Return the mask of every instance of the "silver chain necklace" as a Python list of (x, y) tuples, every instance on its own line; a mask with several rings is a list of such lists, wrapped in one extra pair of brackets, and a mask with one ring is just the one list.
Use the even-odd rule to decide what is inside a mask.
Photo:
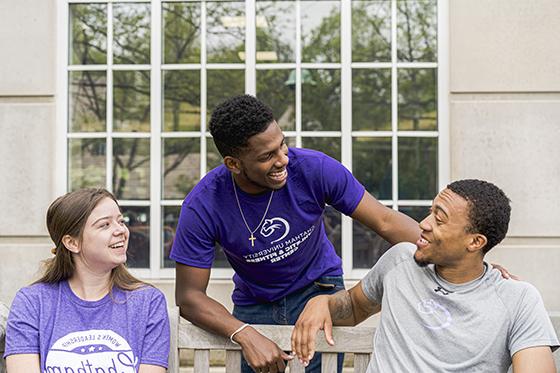
[(231, 174), (232, 178), (232, 184), (237, 204), (244, 223), (247, 229), (250, 233), (250, 237), (248, 238), (251, 242), (251, 246), (254, 247), (254, 242), (256, 239), (254, 236), (254, 234), (259, 228), (263, 222), (268, 212), (272, 199), (274, 192), (274, 190), (271, 191), (270, 197), (265, 211), (259, 223), (255, 229), (251, 230), (247, 222), (241, 207), (240, 203), (236, 189), (235, 181), (234, 180), (233, 173)]

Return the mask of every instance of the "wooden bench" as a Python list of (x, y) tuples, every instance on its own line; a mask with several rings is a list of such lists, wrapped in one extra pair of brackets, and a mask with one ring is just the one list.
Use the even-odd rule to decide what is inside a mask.
[[(178, 372), (179, 362), (179, 349), (194, 349), (194, 373), (209, 373), (210, 350), (226, 350), (225, 363), (226, 373), (239, 373), (242, 355), (240, 346), (232, 343), (229, 339), (209, 333), (189, 323), (179, 316), (178, 309), (170, 309), (171, 339), (171, 354), (169, 358), (169, 372)], [(336, 327), (332, 329), (335, 342), (335, 347), (327, 344), (322, 333), (319, 333), (316, 345), (317, 351), (323, 353), (322, 362), (322, 372), (332, 373), (336, 372), (337, 360), (337, 352), (354, 353), (354, 372), (365, 373), (373, 347), (373, 337), (375, 328), (369, 327)], [(293, 326), (254, 325), (254, 327), (261, 333), (277, 343), (280, 348), (286, 351), (292, 350), (290, 340)], [(304, 373), (304, 368), (296, 358), (289, 363), (291, 373)]]
[[(225, 358), (226, 372), (239, 372), (241, 360), (241, 351), (239, 346), (230, 342), (227, 338), (220, 337), (202, 330), (179, 317), (178, 307), (169, 309), (171, 329), (171, 342), (168, 372), (179, 373), (179, 351), (185, 349), (194, 350), (194, 373), (210, 372), (210, 350), (226, 350)], [(335, 327), (332, 332), (337, 345), (329, 346), (326, 342), (322, 333), (318, 333), (317, 350), (324, 353), (323, 357), (322, 372), (336, 372), (336, 353), (341, 352), (354, 353), (354, 372), (365, 372), (373, 349), (373, 335), (376, 328), (366, 327)], [(287, 351), (291, 350), (290, 341), (292, 326), (280, 326), (258, 325), (254, 327), (278, 344), (282, 349)], [(8, 309), (0, 303), (0, 357), (4, 351), (5, 325)], [(557, 334), (560, 334), (560, 313), (556, 312), (550, 315)], [(297, 373), (304, 372), (303, 366), (297, 361), (289, 362), (290, 372)], [(560, 349), (554, 353), (556, 365), (560, 369)], [(5, 361), (0, 358), (0, 373), (5, 373)]]

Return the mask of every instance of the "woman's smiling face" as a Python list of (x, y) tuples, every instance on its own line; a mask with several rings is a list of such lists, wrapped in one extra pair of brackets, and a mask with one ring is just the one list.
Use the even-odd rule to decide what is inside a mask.
[(94, 209), (88, 218), (84, 227), (81, 241), (79, 245), (79, 256), (87, 267), (96, 272), (100, 272), (109, 271), (121, 264), (125, 263), (127, 258), (126, 254), (128, 245), (129, 231), (124, 222), (123, 216), (117, 204), (110, 198), (103, 198)]

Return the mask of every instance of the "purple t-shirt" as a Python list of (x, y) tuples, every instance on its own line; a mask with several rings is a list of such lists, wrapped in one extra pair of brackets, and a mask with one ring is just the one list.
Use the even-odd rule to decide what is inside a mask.
[(76, 296), (70, 288), (66, 280), (55, 284), (38, 283), (22, 289), (16, 295), (9, 313), (6, 334), (5, 357), (16, 354), (40, 354), (41, 372), (137, 372), (141, 363), (167, 367), (169, 348), (170, 329), (165, 298), (159, 290), (148, 286), (132, 291), (125, 291), (115, 288), (112, 295), (108, 295), (97, 301), (85, 301)]
[[(183, 202), (177, 230), (170, 257), (179, 263), (200, 268), (210, 268), (213, 262), (215, 241), (221, 245), (235, 273), (234, 278), (235, 288), (232, 298), (236, 305), (247, 305), (274, 301), (308, 285), (321, 276), (342, 275), (341, 261), (326, 235), (322, 217), (327, 203), (346, 215), (352, 214), (364, 194), (364, 188), (345, 167), (335, 160), (319, 152), (305, 149), (289, 148), (288, 180), (284, 187), (274, 192), (266, 218), (254, 234), (254, 246), (251, 247), (250, 234), (244, 223), (235, 198), (231, 173), (222, 165), (212, 170), (199, 182)], [(270, 191), (254, 196), (237, 189), (241, 207), (251, 231), (257, 227), (265, 212), (270, 196)]]

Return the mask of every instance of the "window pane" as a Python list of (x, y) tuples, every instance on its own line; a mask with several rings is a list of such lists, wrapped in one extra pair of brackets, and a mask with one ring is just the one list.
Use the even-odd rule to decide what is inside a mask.
[(179, 217), (180, 213), (181, 206), (163, 206), (162, 209), (162, 263), (160, 263), (161, 267), (166, 268), (175, 268), (175, 261), (169, 258), (170, 253), (175, 235)]
[(150, 167), (149, 163), (150, 155), (150, 140), (146, 138), (115, 138), (113, 141), (114, 152), (113, 153), (113, 191), (118, 199), (149, 199), (150, 195), (150, 189), (149, 185), (150, 177)]
[(168, 64), (191, 63), (200, 63), (200, 45), (201, 41), (200, 28), (201, 21), (200, 16), (200, 3), (162, 3), (162, 35), (163, 41), (162, 45), (163, 63)]
[(150, 248), (150, 214), (148, 206), (137, 207), (129, 206), (121, 206), (126, 224), (130, 232), (127, 254), (127, 266), (131, 268), (149, 268), (150, 260), (149, 250)]
[(392, 145), (391, 138), (372, 138), (359, 137), (353, 138), (352, 159), (352, 164), (353, 172), (356, 177), (372, 195), (379, 199), (389, 200), (392, 199)]
[(323, 216), (323, 220), (328, 239), (333, 245), (338, 256), (342, 258), (341, 229), (341, 213), (337, 211), (337, 210), (330, 206), (326, 206), (325, 211)]
[(301, 1), (302, 62), (340, 62), (340, 1)]
[(400, 211), (412, 218), (418, 222), (420, 222), (429, 215), (430, 206), (399, 206), (399, 211)]
[(163, 71), (163, 131), (200, 131), (200, 70), (178, 70), (176, 71)]
[(113, 5), (113, 64), (150, 64), (150, 3), (117, 3)]
[(163, 195), (164, 199), (183, 199), (200, 179), (200, 138), (168, 138), (162, 140), (163, 162), (162, 179), (163, 177)]
[(398, 126), (399, 130), (426, 130), (433, 131), (437, 130), (437, 73), (436, 69), (399, 69), (398, 74), (398, 88), (399, 92), (398, 115), (399, 119)]
[(437, 138), (398, 138), (398, 177), (399, 199), (422, 199), (431, 200), (437, 193), (438, 176), (437, 175), (437, 154), (438, 142)]
[(399, 61), (414, 62), (435, 62), (437, 51), (437, 0), (416, 0), (414, 1), (402, 0), (397, 1), (397, 55)]
[(355, 220), (353, 222), (353, 268), (371, 268), (383, 254), (389, 249), (391, 245), (369, 228)]
[(289, 136), (285, 136), (285, 141), (286, 145), (290, 148), (292, 147), (296, 147), (296, 138), (294, 137)]
[(106, 130), (106, 71), (74, 71), (69, 73), (69, 83), (68, 102), (69, 106), (68, 110), (69, 132), (102, 132)]
[(391, 1), (352, 1), (352, 60), (356, 62), (391, 62)]
[(312, 70), (302, 69), (302, 129), (305, 131), (323, 131), (327, 130), (334, 131), (340, 131), (340, 107), (341, 103), (340, 88), (340, 70), (333, 69), (323, 70)]
[(207, 1), (207, 57), (209, 63), (238, 63), (244, 61), (245, 41), (245, 6), (244, 2), (231, 2)]
[(73, 191), (82, 188), (87, 188), (92, 187), (99, 188), (105, 187), (106, 183), (106, 144), (105, 139), (69, 139), (68, 158), (68, 190)]
[[(175, 268), (175, 261), (169, 258), (169, 256), (172, 246), (180, 213), (181, 206), (164, 206), (162, 213), (162, 268)], [(215, 257), (213, 265), (213, 268), (229, 268), (230, 266), (220, 245), (216, 242), (215, 249)]]
[(215, 245), (215, 256), (213, 264), (213, 268), (229, 268), (231, 267), (222, 248), (220, 244), (216, 242)]
[(257, 97), (270, 106), (278, 123), (282, 130), (289, 131), (295, 130), (295, 74), (293, 84), (290, 80), (291, 72), (296, 70), (256, 70)]
[(211, 121), (210, 120), (211, 113), (217, 105), (226, 99), (236, 95), (240, 95), (244, 93), (245, 87), (245, 74), (244, 70), (207, 70), (207, 122)]
[(338, 137), (302, 137), (302, 147), (320, 151), (339, 161), (341, 160), (341, 139)]
[(256, 59), (257, 63), (295, 62), (295, 57), (296, 29), (295, 1), (258, 1), (256, 4)]
[(391, 69), (354, 69), (352, 74), (352, 114), (353, 130), (367, 130), (371, 131), (380, 130), (391, 130)]
[(223, 159), (216, 147), (214, 142), (212, 138), (210, 137), (208, 138), (207, 139), (207, 172), (217, 167), (223, 163)]
[(114, 78), (113, 103), (113, 125), (114, 131), (127, 132), (150, 132), (150, 75), (149, 71), (113, 71)]
[(70, 4), (69, 9), (70, 22), (69, 27), (69, 63), (75, 65), (98, 64), (105, 64), (107, 60), (107, 4)]

